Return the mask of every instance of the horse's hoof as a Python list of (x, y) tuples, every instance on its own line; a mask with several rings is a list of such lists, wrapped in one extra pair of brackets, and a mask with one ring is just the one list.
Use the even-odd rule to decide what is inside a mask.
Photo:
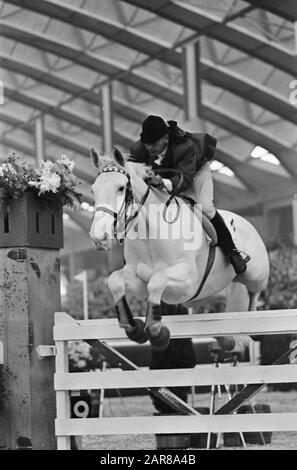
[(169, 344), (170, 340), (170, 332), (167, 327), (163, 326), (162, 325), (160, 332), (155, 336), (151, 335), (150, 331), (148, 329), (147, 332), (153, 349), (158, 351), (162, 351), (166, 350)]
[(217, 342), (222, 349), (226, 351), (230, 351), (233, 349), (234, 349), (236, 342), (235, 343), (235, 338), (232, 336), (226, 336), (224, 337), (217, 337), (215, 338)]
[(147, 333), (144, 328), (145, 327), (145, 323), (140, 319), (136, 318), (135, 320), (135, 324), (134, 328), (130, 331), (126, 331), (126, 334), (129, 339), (136, 342), (140, 344), (142, 344), (148, 341), (149, 337)]

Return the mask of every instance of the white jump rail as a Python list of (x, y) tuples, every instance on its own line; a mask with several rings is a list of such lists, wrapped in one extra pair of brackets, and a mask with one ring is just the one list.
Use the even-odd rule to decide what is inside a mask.
[[(117, 320), (76, 320), (62, 312), (56, 312), (55, 317), (54, 338), (56, 345), (56, 373), (54, 379), (57, 401), (56, 435), (58, 442), (58, 449), (69, 449), (71, 435), (148, 434), (204, 432), (297, 431), (297, 413), (281, 413), (242, 415), (169, 416), (82, 418), (70, 418), (70, 401), (69, 392), (84, 389), (112, 389), (172, 386), (226, 384), (288, 383), (297, 382), (296, 354), (292, 355), (292, 363), (287, 365), (227, 367), (222, 368), (204, 367), (203, 372), (199, 369), (158, 370), (114, 371), (75, 373), (68, 373), (68, 354), (67, 341), (75, 340), (96, 339), (111, 341), (125, 338), (125, 333), (118, 325)], [(170, 330), (172, 338), (222, 336), (229, 335), (288, 334), (297, 333), (297, 309), (285, 310), (192, 315), (188, 316), (165, 316), (163, 322)]]

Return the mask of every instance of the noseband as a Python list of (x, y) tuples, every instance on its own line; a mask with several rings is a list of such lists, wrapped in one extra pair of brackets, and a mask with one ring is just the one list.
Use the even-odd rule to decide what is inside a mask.
[[(98, 206), (95, 208), (95, 212), (103, 212), (107, 213), (114, 218), (113, 228), (114, 226), (114, 235), (116, 240), (118, 244), (122, 243), (129, 229), (129, 225), (138, 215), (149, 194), (151, 187), (150, 183), (144, 195), (139, 203), (137, 208), (133, 215), (129, 217), (127, 216), (127, 212), (129, 208), (134, 202), (130, 176), (125, 170), (116, 166), (108, 166), (103, 168), (98, 172), (97, 177), (104, 173), (109, 173), (113, 172), (122, 174), (127, 177), (128, 181), (126, 188), (125, 197), (123, 203), (118, 212), (118, 213), (106, 207), (102, 206)], [(124, 223), (123, 236), (119, 238), (118, 236), (117, 229), (118, 221), (122, 221), (124, 215)]]

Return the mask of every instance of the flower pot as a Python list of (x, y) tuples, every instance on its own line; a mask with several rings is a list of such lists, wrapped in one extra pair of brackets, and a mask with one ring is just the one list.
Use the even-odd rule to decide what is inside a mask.
[(5, 209), (2, 207), (0, 211), (0, 247), (25, 247), (58, 249), (63, 247), (63, 211), (62, 206), (54, 207), (39, 199), (36, 195), (27, 190), (22, 197), (18, 199), (12, 199), (10, 205)]

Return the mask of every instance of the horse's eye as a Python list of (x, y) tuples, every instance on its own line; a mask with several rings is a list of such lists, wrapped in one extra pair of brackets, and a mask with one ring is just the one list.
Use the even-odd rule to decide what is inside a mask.
[(119, 189), (120, 192), (123, 192), (125, 188), (124, 186), (120, 186)]

